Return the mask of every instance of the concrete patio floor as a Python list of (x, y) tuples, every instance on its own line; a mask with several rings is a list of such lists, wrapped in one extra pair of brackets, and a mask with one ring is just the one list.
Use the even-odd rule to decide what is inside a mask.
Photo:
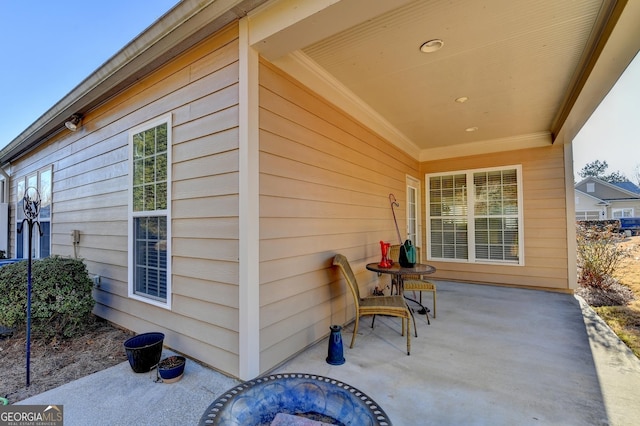
[[(342, 332), (346, 362), (338, 367), (326, 363), (328, 340), (324, 339), (271, 372), (308, 373), (334, 378), (359, 389), (378, 403), (396, 426), (431, 425), (633, 425), (640, 419), (640, 362), (583, 301), (571, 295), (539, 291), (438, 281), (438, 315), (428, 326), (423, 316), (418, 317), (418, 338), (412, 337), (411, 356), (406, 355), (406, 339), (400, 335), (400, 323), (398, 318), (379, 317), (372, 331), (370, 318), (363, 318), (354, 348), (349, 348), (353, 325), (348, 325)], [(134, 374), (127, 362), (25, 400), (18, 404), (63, 404), (65, 425), (192, 425), (197, 423), (211, 402), (239, 382), (193, 362), (188, 362), (184, 377), (177, 384), (154, 383), (155, 373)], [(430, 295), (423, 299), (430, 305)]]

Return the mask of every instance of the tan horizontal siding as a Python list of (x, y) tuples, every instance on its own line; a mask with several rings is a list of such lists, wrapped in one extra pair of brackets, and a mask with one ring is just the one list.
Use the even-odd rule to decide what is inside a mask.
[[(232, 345), (238, 340), (232, 337), (238, 333), (231, 330), (215, 327), (190, 317), (180, 317), (163, 314), (154, 317), (153, 312), (136, 312), (136, 306), (112, 304), (110, 308), (104, 308), (110, 300), (100, 299), (96, 309), (96, 314), (113, 322), (131, 330), (138, 329), (142, 332), (162, 330), (165, 334), (164, 345), (176, 350), (189, 349), (189, 356), (201, 360), (211, 357), (215, 358), (217, 364), (226, 366), (224, 371), (238, 368), (237, 346)], [(188, 330), (199, 330), (198, 336), (194, 336)], [(212, 346), (210, 341), (221, 342), (220, 345)], [(225, 342), (229, 342), (232, 344), (227, 346)], [(123, 298), (119, 300), (131, 300)], [(169, 321), (173, 318), (173, 324)]]
[(126, 209), (127, 203), (126, 191), (119, 191), (98, 195), (100, 196), (83, 197), (75, 198), (64, 201), (56, 201), (56, 208), (55, 212), (58, 217), (55, 219), (60, 219), (67, 214), (78, 214), (85, 211), (93, 211), (97, 208), (103, 207), (112, 209), (117, 212), (121, 207)]
[(173, 208), (173, 217), (177, 219), (188, 219), (199, 218), (203, 219), (222, 218), (226, 220), (230, 217), (238, 217), (238, 199), (237, 194), (224, 194), (218, 196), (184, 199), (174, 201)]
[[(546, 147), (458, 158), (454, 161), (442, 160), (421, 163), (422, 174), (522, 164), (522, 172), (524, 235), (524, 266), (504, 266), (497, 264), (492, 265), (428, 261), (438, 269), (432, 278), (462, 281), (494, 283), (498, 284), (568, 290), (567, 230), (564, 173), (564, 152), (561, 146)], [(425, 241), (429, 241), (425, 226)], [(425, 208), (425, 221), (428, 212)]]
[(189, 257), (199, 259), (215, 259), (233, 262), (237, 262), (238, 244), (237, 240), (218, 239), (210, 238), (186, 238), (176, 235), (173, 239), (173, 255), (179, 257)]
[(216, 195), (222, 195), (238, 192), (238, 175), (235, 170), (234, 172), (226, 173), (219, 175), (198, 176), (188, 179), (175, 182), (173, 186), (173, 196), (174, 200), (187, 199), (193, 199)]
[(67, 180), (61, 180), (57, 182), (58, 187), (67, 189), (62, 189), (59, 191), (54, 191), (54, 203), (61, 203), (73, 200), (86, 199), (91, 199), (94, 203), (102, 201), (102, 196), (109, 196), (119, 192), (121, 199), (120, 204), (126, 204), (127, 198), (127, 191), (120, 189), (126, 187), (128, 181), (127, 176), (123, 175), (103, 180), (91, 182), (80, 185), (75, 185)]
[[(194, 184), (193, 178), (205, 178), (215, 176), (222, 174), (235, 173), (238, 169), (238, 152), (235, 150), (225, 152), (211, 156), (199, 158), (176, 164), (174, 164), (174, 180), (177, 185), (183, 181), (189, 181), (190, 184)], [(181, 194), (179, 191), (176, 195), (179, 197)], [(237, 187), (229, 189), (235, 189), (237, 193)]]
[[(173, 289), (174, 294), (192, 298), (198, 298), (203, 301), (217, 305), (218, 300), (238, 300), (238, 286), (233, 284), (220, 283), (210, 279), (200, 279), (189, 277), (185, 277), (178, 274), (174, 274)], [(230, 307), (237, 309), (237, 304)]]
[[(96, 313), (136, 332), (159, 330), (166, 334), (165, 344), (171, 346), (180, 342), (179, 350), (231, 375), (238, 375), (238, 254), (238, 28), (236, 22), (161, 67), (85, 115), (81, 129), (74, 133), (63, 131), (12, 165), (12, 176), (19, 177), (45, 166), (53, 165), (52, 254), (74, 255), (70, 234), (75, 228), (81, 231), (80, 243), (74, 253), (85, 259), (90, 272), (102, 275), (101, 288), (94, 293), (97, 301)], [(127, 297), (129, 162), (128, 131), (133, 127), (169, 113), (172, 117), (173, 191), (172, 214), (173, 236), (173, 304), (171, 312)], [(12, 189), (12, 199), (16, 200), (15, 183)]]
[[(343, 128), (326, 122), (310, 112), (300, 108), (289, 112), (290, 116), (283, 116), (270, 110), (261, 110), (261, 151), (270, 152), (274, 151), (284, 156), (288, 156), (316, 164), (316, 160), (321, 161), (327, 158), (333, 158), (334, 160), (326, 163), (319, 163), (317, 167), (334, 169), (341, 163), (336, 163), (335, 158), (341, 158), (344, 162), (352, 167), (365, 165), (370, 171), (378, 171), (382, 169), (388, 169), (379, 175), (378, 180), (387, 175), (401, 174), (403, 182), (404, 178), (405, 165), (391, 156), (394, 152), (370, 146)], [(291, 104), (284, 102), (269, 91), (262, 89), (260, 93), (261, 105), (265, 108), (284, 108), (291, 109)], [(312, 152), (320, 157), (313, 157), (301, 156), (300, 152), (305, 153)], [(277, 149), (283, 145), (287, 145), (288, 149), (284, 151)], [(275, 136), (271, 139), (265, 139), (269, 136), (263, 133), (269, 133)], [(297, 141), (296, 145), (288, 145), (287, 141)], [(278, 111), (282, 114), (286, 111)]]
[(202, 300), (200, 296), (196, 297), (187, 297), (178, 293), (173, 293), (173, 299), (172, 312), (187, 317), (194, 318), (206, 324), (214, 324), (219, 327), (238, 333), (237, 309), (229, 306), (218, 304), (214, 304), (210, 302)]
[(173, 149), (173, 160), (175, 164), (179, 164), (183, 162), (218, 154), (237, 149), (238, 141), (238, 128), (225, 129), (209, 135), (203, 136), (197, 139), (174, 144)]
[(184, 238), (215, 238), (238, 239), (238, 221), (237, 217), (229, 217), (227, 218), (220, 218), (214, 221), (202, 221), (198, 218), (191, 218), (175, 219), (172, 223), (174, 235), (178, 235)]
[[(194, 278), (235, 285), (238, 283), (238, 273), (237, 262), (222, 261), (207, 259), (199, 259), (191, 257), (175, 257), (174, 262), (173, 273), (181, 276)], [(219, 301), (219, 303), (236, 306), (237, 301)]]
[(388, 195), (393, 192), (402, 206), (398, 211), (399, 226), (404, 229), (405, 180), (407, 173), (418, 178), (418, 165), (416, 161), (329, 103), (265, 61), (261, 61), (259, 74), (260, 84), (260, 244), (261, 370), (265, 371), (327, 334), (331, 324), (342, 324), (350, 320), (353, 314), (351, 296), (345, 292), (345, 283), (331, 264), (334, 255), (340, 251), (350, 259), (357, 274), (363, 294), (368, 294), (377, 282), (376, 275), (364, 269), (365, 262), (379, 260), (379, 240), (394, 238), (395, 233)]
[[(69, 210), (65, 210), (63, 206), (60, 207), (63, 209), (59, 214), (55, 209), (59, 206), (55, 203), (53, 213), (54, 225), (58, 223), (73, 223), (78, 224), (78, 229), (82, 232), (88, 231), (87, 225), (95, 221), (107, 222), (116, 221), (122, 221), (127, 215), (127, 206), (104, 206), (92, 209), (78, 210), (79, 211)], [(97, 214), (99, 210), (99, 216)]]

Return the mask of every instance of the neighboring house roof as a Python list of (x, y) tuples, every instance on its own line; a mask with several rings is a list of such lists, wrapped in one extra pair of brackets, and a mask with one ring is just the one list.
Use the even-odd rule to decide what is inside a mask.
[[(263, 57), (339, 107), (352, 113), (355, 118), (417, 159), (423, 161), (570, 143), (627, 67), (640, 48), (640, 2), (589, 0), (565, 3), (554, 0), (426, 2), (403, 0), (372, 2), (365, 0), (302, 1), (274, 0), (183, 0), (116, 54), (0, 151), (0, 167), (64, 131), (64, 124), (75, 112), (88, 116), (94, 108), (229, 23), (249, 14), (247, 38), (242, 40)], [(420, 44), (442, 36), (444, 48), (434, 53), (421, 53)]]
[(626, 182), (617, 182), (612, 184), (616, 186), (617, 186), (627, 191), (634, 192), (632, 193), (638, 194), (639, 197), (640, 195), (640, 188), (633, 183), (628, 181)]
[[(587, 177), (580, 182), (575, 184), (574, 188), (584, 193), (605, 201), (628, 200), (633, 200), (640, 199), (640, 192), (635, 192), (626, 188), (637, 188), (632, 182), (625, 182), (626, 185), (621, 185), (607, 182), (594, 177)], [(589, 184), (593, 184), (593, 191), (588, 191)]]

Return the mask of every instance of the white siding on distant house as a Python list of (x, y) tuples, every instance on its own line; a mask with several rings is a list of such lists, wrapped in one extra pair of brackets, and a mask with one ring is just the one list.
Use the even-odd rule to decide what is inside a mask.
[(599, 220), (606, 219), (606, 207), (602, 205), (602, 201), (580, 191), (575, 191), (575, 206), (576, 220)]

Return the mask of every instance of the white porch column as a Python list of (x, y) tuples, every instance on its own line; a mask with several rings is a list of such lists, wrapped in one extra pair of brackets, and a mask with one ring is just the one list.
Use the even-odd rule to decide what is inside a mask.
[(258, 54), (249, 44), (249, 25), (246, 17), (240, 20), (239, 31), (239, 375), (241, 380), (250, 380), (260, 373), (260, 361), (259, 286), (259, 151), (258, 128)]
[(573, 149), (572, 151), (573, 142), (563, 144), (564, 152), (564, 159), (566, 202), (567, 235), (568, 277), (568, 285), (569, 289), (576, 289), (578, 285), (577, 282), (577, 253), (576, 230), (575, 205), (575, 191), (573, 161)]

